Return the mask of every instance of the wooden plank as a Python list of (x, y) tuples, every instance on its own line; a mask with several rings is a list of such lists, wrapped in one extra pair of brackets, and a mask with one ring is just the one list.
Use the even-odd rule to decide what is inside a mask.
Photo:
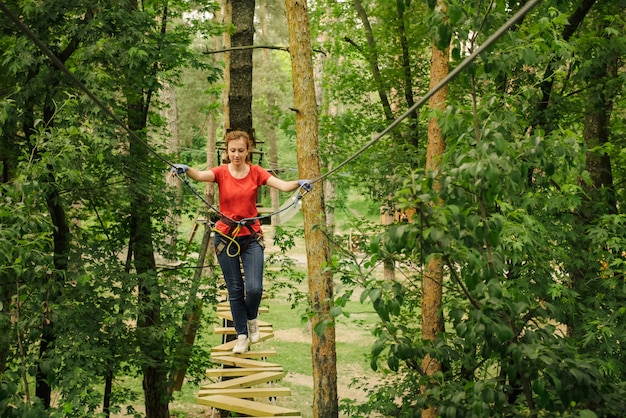
[[(265, 358), (278, 356), (276, 350), (254, 350), (252, 351), (248, 351), (241, 354), (237, 354), (237, 357), (248, 358)], [(216, 351), (211, 353), (211, 356), (232, 355), (232, 351)]]
[[(218, 309), (216, 312), (216, 316), (222, 319), (232, 321), (232, 314), (230, 310), (231, 309)], [(260, 326), (267, 326), (271, 328), (272, 324), (266, 321), (260, 320), (262, 319), (257, 319), (257, 324)]]
[[(228, 305), (221, 305), (223, 306), (218, 305), (216, 309), (217, 312), (230, 312), (230, 306)], [(265, 307), (259, 307), (258, 312), (266, 314), (269, 313), (269, 308)]]
[[(223, 352), (230, 351), (232, 355), (232, 350), (235, 345), (237, 341), (233, 340), (217, 346), (212, 347), (211, 349), (212, 353), (217, 352)], [(265, 341), (266, 340), (274, 337), (274, 333), (263, 333), (263, 331), (260, 335), (259, 343)], [(258, 344), (258, 343), (254, 343), (254, 344)]]
[(264, 403), (246, 400), (224, 395), (213, 395), (196, 399), (197, 403), (214, 407), (218, 409), (235, 412), (246, 415), (269, 416), (297, 416), (301, 415), (299, 411), (277, 406), (275, 406)]
[(246, 368), (224, 368), (210, 369), (206, 371), (206, 377), (210, 378), (215, 377), (220, 377), (225, 376), (229, 377), (238, 376), (245, 376), (260, 372), (271, 371), (283, 371), (282, 365), (281, 367), (262, 367), (256, 368), (252, 367)]
[(230, 311), (231, 310), (217, 310), (216, 314), (218, 318), (225, 319), (231, 321), (232, 321), (232, 315)]
[(201, 397), (213, 395), (225, 395), (240, 398), (266, 398), (282, 396), (291, 396), (291, 390), (287, 387), (277, 387), (245, 388), (223, 389), (214, 389), (200, 390), (198, 397)]
[(203, 389), (213, 389), (236, 388), (243, 388), (248, 387), (281, 379), (286, 376), (286, 372), (271, 372), (263, 372), (241, 377), (225, 380), (203, 386)]
[(243, 358), (235, 355), (229, 356), (224, 355), (220, 356), (211, 356), (211, 361), (219, 364), (243, 368), (258, 368), (281, 367), (281, 365), (276, 363), (272, 363), (264, 361), (255, 360), (247, 358)]
[[(213, 329), (214, 334), (222, 334), (235, 335), (236, 331), (234, 327), (214, 327), (214, 331)], [(259, 326), (259, 331), (262, 332), (273, 332), (273, 330), (271, 326)]]

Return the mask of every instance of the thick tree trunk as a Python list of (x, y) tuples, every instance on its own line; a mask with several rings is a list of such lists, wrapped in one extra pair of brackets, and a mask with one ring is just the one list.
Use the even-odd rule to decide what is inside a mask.
[[(150, 189), (136, 186), (137, 178), (143, 178), (143, 182), (149, 184), (150, 173), (146, 171), (146, 167), (150, 167), (148, 154), (146, 148), (137, 143), (137, 140), (130, 140), (130, 162), (132, 166), (129, 170), (133, 177), (129, 179), (130, 203), (130, 248), (138, 280), (138, 291), (139, 313), (137, 324), (141, 349), (144, 360), (142, 365), (143, 373), (143, 385), (145, 400), (146, 416), (152, 418), (169, 418), (169, 409), (168, 382), (164, 348), (158, 338), (156, 328), (161, 324), (160, 307), (161, 293), (156, 270), (156, 263), (154, 255), (153, 236), (151, 218), (152, 210), (151, 206)], [(147, 108), (141, 90), (135, 92), (131, 89), (126, 95), (128, 106), (128, 126), (136, 134), (136, 138), (146, 139), (144, 131), (147, 123)]]
[[(574, 234), (575, 240), (570, 246), (580, 252), (581, 257), (594, 253), (588, 237), (588, 230), (600, 216), (617, 213), (617, 201), (613, 179), (610, 157), (603, 149), (609, 141), (609, 124), (613, 106), (612, 89), (606, 85), (605, 80), (614, 80), (617, 76), (618, 65), (616, 56), (604, 57), (598, 56), (596, 61), (599, 65), (588, 75), (588, 82), (591, 87), (585, 109), (583, 134), (587, 150), (585, 166), (592, 180), (591, 184), (581, 183), (582, 188), (586, 191), (580, 208), (577, 212), (576, 221), (573, 226), (579, 232)], [(585, 296), (596, 290), (592, 283), (600, 276), (600, 264), (590, 256), (589, 261), (576, 264), (568, 268), (570, 275), (572, 288), (581, 295)], [(579, 339), (584, 337), (583, 324), (584, 319), (576, 311), (567, 317), (567, 333), (570, 338)]]
[[(228, 98), (230, 109), (230, 128), (234, 130), (244, 130), (252, 135), (252, 83), (253, 69), (252, 56), (253, 50), (250, 48), (230, 51), (230, 85)], [(231, 0), (232, 8), (232, 23), (235, 28), (230, 40), (233, 48), (253, 45), (254, 35), (254, 16), (255, 0)]]
[[(422, 298), (422, 330), (424, 339), (431, 340), (436, 340), (443, 331), (442, 298), (443, 265), (440, 258), (435, 257), (429, 260), (423, 279)], [(428, 127), (428, 138), (426, 162), (426, 171), (429, 172), (437, 169), (445, 147), (445, 139), (435, 118), (429, 120)], [(440, 50), (433, 44), (431, 48), (431, 66), (430, 85), (431, 89), (447, 76), (449, 71), (448, 49)], [(447, 96), (447, 86), (442, 88), (430, 98), (429, 105), (431, 109), (444, 109)], [(431, 376), (442, 369), (438, 360), (427, 355), (422, 362), (422, 369), (426, 375)], [(438, 415), (435, 408), (428, 408), (422, 412), (422, 417), (433, 418)], [(437, 206), (441, 202), (433, 202)]]
[[(52, 370), (44, 370), (42, 366), (48, 353), (53, 347), (56, 339), (54, 325), (49, 307), (55, 304), (55, 300), (59, 297), (58, 288), (65, 279), (69, 264), (69, 255), (71, 235), (62, 196), (57, 188), (54, 172), (54, 167), (48, 166), (49, 171), (48, 180), (50, 190), (45, 197), (51, 221), (54, 227), (53, 232), (53, 259), (54, 269), (45, 303), (45, 310), (43, 314), (42, 336), (39, 348), (39, 361), (37, 365), (36, 380), (36, 396), (41, 399), (46, 409), (50, 408), (51, 404), (52, 387), (49, 382), (55, 380)], [(53, 97), (60, 83), (58, 78), (54, 72), (49, 81), (48, 90), (43, 101), (43, 119), (46, 127), (53, 128), (56, 106)], [(24, 128), (29, 143), (33, 143), (30, 138), (34, 128), (33, 123), (36, 117), (34, 113), (35, 103), (29, 103), (27, 122)], [(74, 39), (61, 54), (60, 58), (63, 63), (74, 51), (78, 43)], [(35, 155), (39, 152), (38, 148), (34, 147)]]
[[(333, 288), (332, 275), (321, 268), (331, 260), (328, 242), (324, 235), (326, 221), (325, 216), (322, 182), (319, 182), (304, 198), (303, 211), (304, 227), (308, 265), (308, 278), (311, 308), (314, 314), (312, 321), (312, 354), (314, 387), (313, 416), (317, 418), (333, 418), (338, 416), (337, 376), (336, 363), (335, 330), (330, 312), (333, 296)], [(314, 76), (307, 6), (305, 0), (287, 0), (286, 4), (292, 65), (294, 100), (296, 111), (296, 126), (298, 165), (300, 177), (314, 179), (320, 176), (320, 162), (318, 152), (318, 115), (315, 93)], [(318, 330), (327, 321), (328, 325)]]

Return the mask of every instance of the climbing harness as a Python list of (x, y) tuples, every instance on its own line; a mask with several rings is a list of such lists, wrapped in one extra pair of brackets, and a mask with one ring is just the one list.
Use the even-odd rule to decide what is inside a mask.
[[(237, 220), (231, 218), (224, 214), (216, 207), (206, 200), (190, 183), (187, 174), (181, 175), (176, 172), (175, 174), (206, 206), (219, 215), (219, 220), (229, 227), (228, 234), (217, 229), (215, 222), (208, 221), (211, 229), (215, 234), (220, 236), (220, 241), (216, 246), (216, 251), (219, 255), (224, 250), (229, 257), (235, 257), (242, 253), (255, 238), (263, 248), (264, 246), (262, 235), (256, 233), (252, 227), (252, 225), (264, 219), (285, 213), (289, 213), (289, 218), (293, 216), (298, 211), (302, 204), (302, 197), (309, 192), (301, 185), (292, 195), (279, 209), (273, 212), (262, 216), (250, 217)], [(246, 241), (242, 244), (236, 240), (239, 232), (244, 227), (248, 229), (250, 233)]]

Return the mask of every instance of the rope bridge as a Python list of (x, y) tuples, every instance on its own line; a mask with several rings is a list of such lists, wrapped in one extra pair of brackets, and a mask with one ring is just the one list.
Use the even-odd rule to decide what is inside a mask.
[[(226, 335), (236, 335), (234, 327), (225, 325), (233, 321), (229, 304), (227, 300), (217, 303), (217, 315), (223, 322), (223, 326), (214, 328), (214, 333), (224, 335), (223, 344), (211, 348), (211, 361), (221, 366), (206, 371), (207, 378), (216, 380), (212, 383), (202, 385), (196, 399), (196, 403), (212, 407), (216, 410), (230, 411), (247, 417), (266, 417), (277, 416), (302, 417), (299, 411), (283, 407), (277, 405), (277, 398), (291, 395), (290, 388), (275, 385), (275, 382), (284, 378), (287, 374), (279, 363), (268, 362), (268, 358), (277, 356), (277, 351), (264, 349), (264, 342), (274, 337), (272, 324), (261, 320), (257, 320), (260, 331), (260, 337), (259, 342), (253, 345), (254, 349), (241, 354), (231, 353), (237, 340), (227, 341)], [(259, 313), (269, 313), (269, 308), (261, 306)], [(219, 292), (224, 296), (227, 292)], [(262, 347), (257, 349), (254, 345)]]

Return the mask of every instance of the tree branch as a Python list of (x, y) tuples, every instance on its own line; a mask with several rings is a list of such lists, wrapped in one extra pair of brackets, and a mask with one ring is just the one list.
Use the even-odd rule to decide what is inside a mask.
[(289, 47), (285, 46), (260, 45), (250, 45), (248, 46), (231, 47), (219, 50), (206, 51), (202, 53), (206, 55), (215, 54), (236, 51), (251, 49), (268, 49), (281, 50), (289, 53)]

